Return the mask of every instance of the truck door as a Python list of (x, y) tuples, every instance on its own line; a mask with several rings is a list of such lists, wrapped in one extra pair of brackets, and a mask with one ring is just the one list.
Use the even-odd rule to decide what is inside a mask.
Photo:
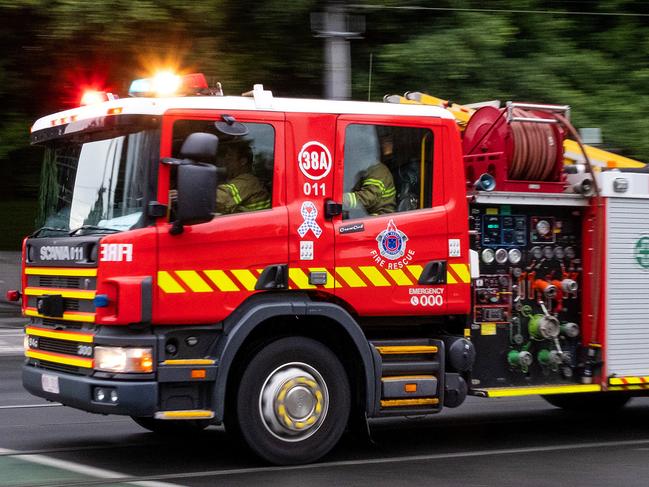
[[(256, 292), (255, 287), (263, 269), (275, 266), (286, 266), (288, 262), (288, 218), (285, 204), (284, 161), (284, 115), (280, 113), (258, 112), (217, 112), (199, 110), (192, 112), (170, 112), (163, 124), (161, 155), (179, 157), (180, 147), (188, 135), (195, 132), (215, 133), (220, 139), (217, 160), (219, 192), (224, 193), (217, 200), (217, 214), (210, 222), (193, 225), (187, 225), (181, 234), (170, 234), (171, 224), (165, 220), (159, 226), (159, 245), (156, 301), (154, 305), (154, 320), (160, 323), (213, 323), (222, 320), (247, 298)], [(169, 167), (162, 164), (159, 169), (159, 200), (166, 201), (171, 177)], [(218, 127), (231, 122), (233, 118), (247, 129), (247, 135), (233, 135), (222, 132)]]
[(337, 123), (335, 167), (336, 199), (343, 202), (343, 216), (335, 221), (335, 269), (337, 284), (336, 295), (352, 305), (359, 314), (367, 316), (445, 314), (447, 310), (449, 241), (444, 179), (441, 128), (433, 120), (419, 121), (396, 117), (380, 117), (339, 116)]

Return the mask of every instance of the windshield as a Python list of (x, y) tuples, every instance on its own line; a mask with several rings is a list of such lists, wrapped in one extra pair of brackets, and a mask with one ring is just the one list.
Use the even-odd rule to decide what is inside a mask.
[(159, 160), (159, 130), (147, 129), (116, 136), (114, 131), (103, 135), (93, 134), (92, 138), (64, 138), (51, 141), (47, 146), (42, 171), (39, 197), (38, 236), (68, 232), (88, 234), (106, 231), (121, 231), (135, 227), (140, 221), (144, 210), (148, 169)]

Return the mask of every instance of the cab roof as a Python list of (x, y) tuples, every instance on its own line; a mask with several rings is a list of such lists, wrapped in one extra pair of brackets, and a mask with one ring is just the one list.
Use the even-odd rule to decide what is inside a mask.
[(308, 113), (386, 115), (441, 118), (446, 119), (454, 118), (445, 108), (423, 105), (313, 99), (274, 98), (271, 92), (265, 90), (266, 96), (193, 96), (162, 98), (123, 98), (75, 108), (45, 116), (37, 120), (31, 128), (32, 132), (50, 128), (76, 121), (120, 114), (149, 115), (162, 115), (168, 111), (175, 109), (198, 110), (228, 110)]

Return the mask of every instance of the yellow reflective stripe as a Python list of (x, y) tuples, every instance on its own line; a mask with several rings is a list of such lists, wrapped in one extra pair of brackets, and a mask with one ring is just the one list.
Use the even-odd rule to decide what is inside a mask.
[(56, 339), (68, 341), (73, 341), (85, 343), (93, 343), (94, 339), (94, 335), (90, 334), (83, 334), (79, 333), (58, 331), (29, 327), (24, 330), (27, 335), (37, 336)]
[(447, 271), (447, 276), (446, 274), (447, 280), (447, 284), (457, 284), (457, 282), (451, 273)]
[(247, 291), (255, 291), (255, 286), (257, 282), (257, 278), (252, 274), (252, 272), (246, 269), (236, 269), (238, 270), (232, 270), (230, 271), (239, 281)]
[(213, 365), (217, 362), (215, 360), (207, 359), (169, 359), (162, 362), (161, 365), (167, 365), (171, 366), (174, 365)]
[(158, 286), (166, 293), (184, 293), (186, 292), (184, 288), (166, 271), (159, 271), (157, 276), (158, 282)]
[(183, 281), (193, 292), (212, 292), (212, 289), (205, 280), (203, 280), (197, 272), (192, 270), (179, 270), (175, 272)]
[(349, 199), (349, 207), (352, 208), (356, 208), (357, 203), (357, 199), (355, 193), (351, 192), (349, 193), (345, 193), (348, 195)]
[(450, 264), (450, 266), (455, 273), (456, 273), (463, 283), (470, 283), (471, 281), (470, 273), (467, 264)]
[(316, 286), (310, 284), (307, 276), (302, 269), (298, 268), (289, 268), (289, 277), (297, 289), (316, 289)]
[(176, 411), (162, 411), (156, 412), (154, 417), (157, 419), (210, 419), (214, 417), (214, 412), (209, 410), (178, 410)]
[(353, 288), (358, 287), (367, 287), (366, 285), (353, 269), (349, 267), (336, 267), (335, 271), (339, 277), (345, 281), (349, 286)]
[(649, 384), (640, 384), (638, 385), (631, 385), (613, 386), (609, 386), (607, 390), (612, 391), (618, 391), (639, 390), (645, 390), (649, 389)]
[(386, 400), (382, 399), (380, 402), (381, 407), (393, 407), (410, 406), (414, 406), (435, 405), (439, 403), (439, 398), (417, 398), (415, 399), (392, 399)]
[(265, 200), (255, 203), (251, 203), (247, 205), (242, 205), (244, 209), (251, 210), (257, 210), (266, 209), (271, 207), (271, 201), (269, 200)]
[(363, 273), (370, 281), (372, 285), (379, 287), (383, 287), (390, 286), (390, 283), (376, 267), (372, 266), (360, 266), (359, 268)]
[(64, 276), (93, 277), (97, 275), (97, 268), (90, 269), (74, 268), (52, 268), (30, 267), (25, 267), (25, 274), (30, 275), (45, 275)]
[[(95, 320), (95, 313), (71, 312), (69, 311), (64, 313), (61, 319), (67, 321), (84, 322), (93, 323)], [(26, 316), (30, 316), (42, 318), (53, 318), (48, 316), (39, 314), (37, 310), (33, 308), (28, 308), (24, 311)], [(53, 317), (56, 318), (61, 318), (59, 317)]]
[(385, 187), (384, 183), (380, 180), (371, 178), (369, 178), (364, 181), (363, 182), (362, 187), (369, 186), (374, 186), (378, 187), (383, 193), (385, 191)]
[(237, 188), (234, 184), (224, 184), (223, 186), (227, 188), (230, 192), (233, 199), (236, 204), (240, 204), (242, 200), (241, 199), (239, 192)]
[(395, 282), (400, 286), (413, 285), (413, 283), (406, 275), (401, 269), (395, 269), (391, 270), (386, 268), (386, 271)]
[(45, 352), (35, 351), (30, 349), (25, 351), (25, 356), (36, 359), (56, 363), (68, 365), (85, 368), (93, 368), (93, 359), (88, 359), (71, 357)]
[(609, 379), (609, 384), (614, 385), (628, 385), (645, 384), (649, 385), (649, 377), (645, 376), (641, 377), (633, 376), (631, 377), (613, 377)]
[(327, 274), (327, 282), (323, 287), (326, 289), (331, 289), (335, 287), (340, 288), (340, 284), (336, 281), (332, 274), (325, 268), (309, 268), (310, 273), (311, 272), (326, 272)]
[(396, 195), (396, 189), (394, 188), (390, 188), (392, 189), (385, 190), (382, 194), (383, 197), (391, 197)]
[(235, 291), (240, 291), (239, 287), (230, 279), (224, 271), (220, 270), (206, 270), (204, 272), (209, 279), (218, 287), (220, 291), (224, 292)]
[(485, 393), (487, 397), (507, 397), (533, 395), (546, 394), (561, 394), (572, 393), (593, 392), (597, 392), (601, 391), (601, 386), (594, 384), (588, 384), (586, 385), (567, 385), (531, 387), (525, 386), (521, 387), (503, 388), (494, 388), (482, 389), (481, 391)]
[(29, 287), (24, 289), (24, 294), (30, 296), (42, 296), (48, 294), (56, 294), (60, 295), (64, 298), (87, 299), (93, 299), (97, 292), (93, 290), (77, 290), (53, 288), (45, 288)]
[(408, 271), (409, 271), (416, 281), (418, 281), (420, 276), (423, 271), (423, 266), (417, 265), (411, 265), (406, 267)]

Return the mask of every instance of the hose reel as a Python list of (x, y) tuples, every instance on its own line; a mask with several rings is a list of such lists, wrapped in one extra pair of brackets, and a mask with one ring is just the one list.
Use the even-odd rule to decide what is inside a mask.
[(530, 182), (543, 184), (542, 191), (553, 192), (561, 192), (565, 188), (562, 177), (563, 163), (563, 142), (566, 132), (556, 115), (566, 115), (569, 111), (569, 106), (528, 104), (508, 102), (505, 108), (486, 106), (477, 110), (470, 119), (464, 132), (463, 146), (467, 168), (467, 179), (472, 181), (481, 174), (487, 172), (495, 178), (497, 190), (506, 190), (518, 191), (542, 188), (530, 187)]

